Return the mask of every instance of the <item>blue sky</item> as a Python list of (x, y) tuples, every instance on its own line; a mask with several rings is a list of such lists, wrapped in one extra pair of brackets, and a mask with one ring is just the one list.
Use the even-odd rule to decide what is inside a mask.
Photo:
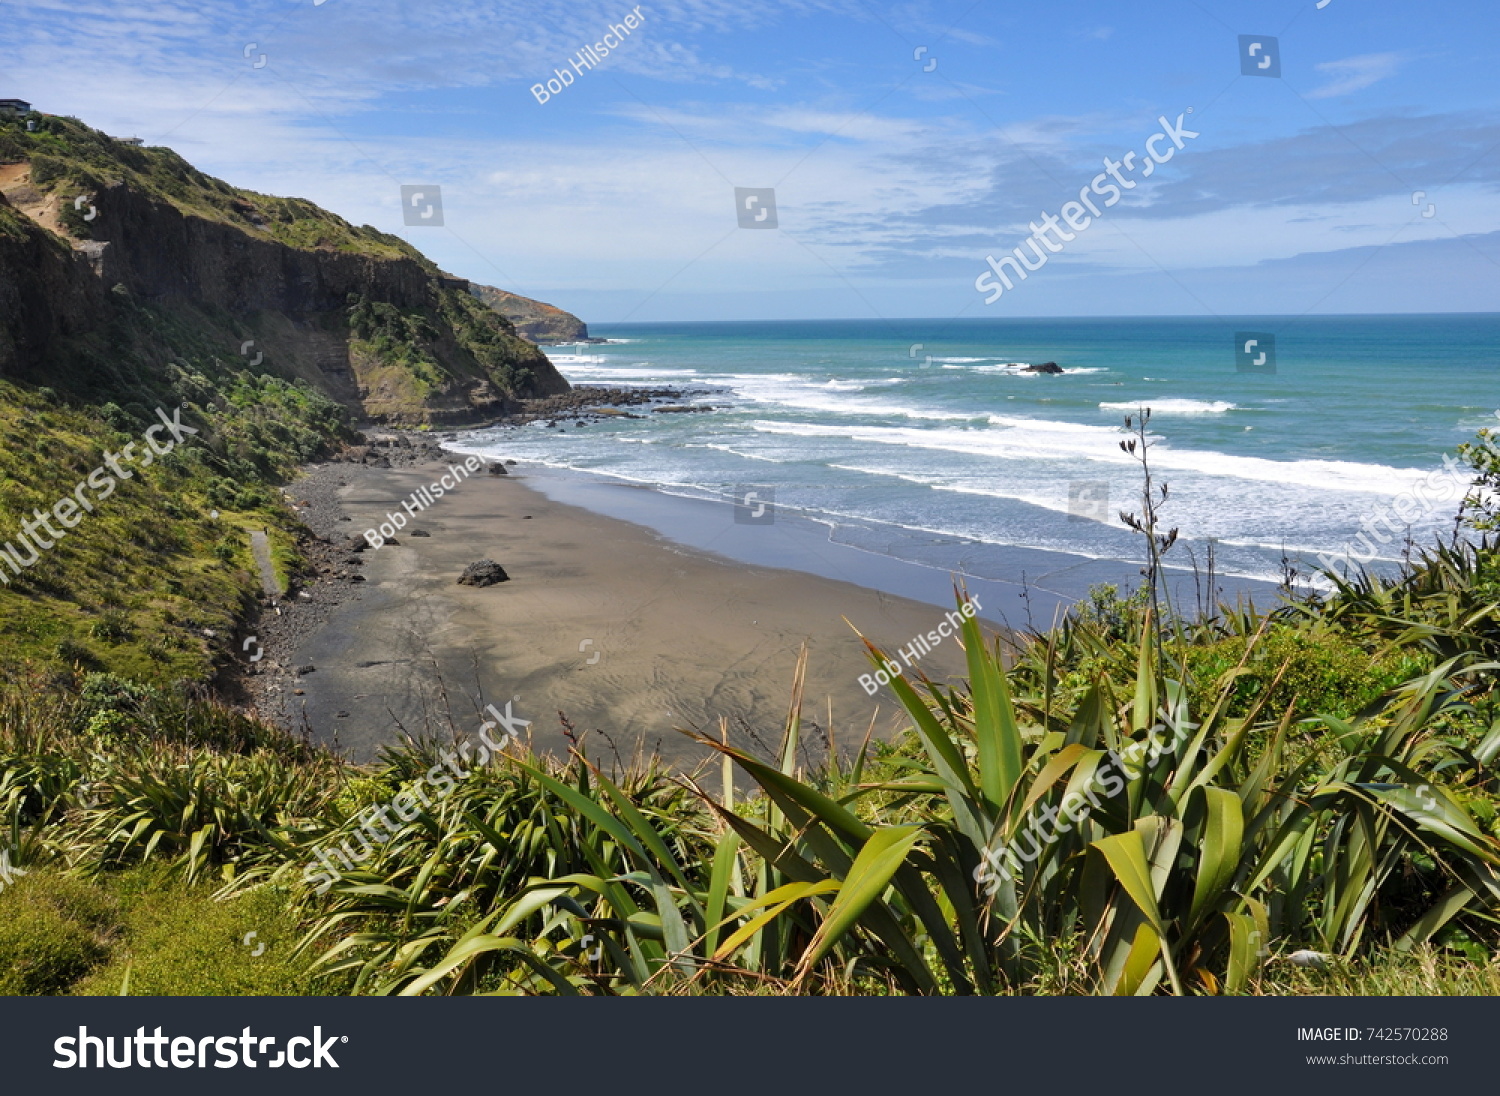
[[(604, 61), (542, 104), (530, 90), (633, 10), (625, 1), (396, 3), (380, 0), (78, 2), (9, 0), (1, 94), (177, 150), (205, 170), (253, 190), (306, 197), (352, 220), (404, 235), (451, 272), (555, 303), (593, 322), (670, 319), (1161, 314), (1216, 315), (1500, 310), (1500, 119), (1494, 70), (1500, 14), (1493, 0), (1253, 0), (992, 0), (920, 3), (682, 0), (640, 4), (644, 22)], [(1055, 214), (1101, 171), (1182, 113), (1195, 137), (1025, 281), (988, 306), (974, 284), (986, 261), (1022, 243), (1043, 211)], [(770, 232), (737, 227), (734, 187), (774, 187), (780, 227)], [(444, 225), (404, 226), (401, 185), (441, 186)], [(1241, 76), (1238, 35), (1277, 38), (1282, 77)]]

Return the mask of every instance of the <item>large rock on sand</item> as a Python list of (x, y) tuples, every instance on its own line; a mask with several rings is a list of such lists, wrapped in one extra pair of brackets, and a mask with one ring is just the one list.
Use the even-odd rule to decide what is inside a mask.
[(509, 580), (509, 576), (499, 564), (491, 560), (482, 560), (468, 566), (457, 580), (457, 584), (485, 587)]

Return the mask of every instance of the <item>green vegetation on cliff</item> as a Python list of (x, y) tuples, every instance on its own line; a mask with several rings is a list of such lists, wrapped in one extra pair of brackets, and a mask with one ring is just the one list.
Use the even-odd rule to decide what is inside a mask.
[(557, 307), (493, 287), (477, 284), (472, 286), (472, 293), (486, 305), (505, 316), (522, 336), (537, 343), (563, 343), (589, 338), (586, 324), (577, 317)]
[(0, 540), (23, 549), (22, 524), (67, 496), (111, 452), (140, 439), (160, 409), (178, 414), (198, 432), (168, 457), (122, 481), (117, 492), (0, 591), (0, 668), (30, 665), (52, 675), (104, 670), (161, 686), (208, 681), (232, 654), (240, 624), (253, 614), (261, 589), (248, 549), (248, 530), (269, 529), (276, 558), (296, 572), (298, 524), (281, 501), (279, 488), (300, 466), (357, 438), (351, 423), (363, 419), (411, 425), (470, 422), (500, 413), (520, 397), (567, 389), (543, 354), (407, 243), (368, 226), (356, 227), (306, 201), (254, 194), (205, 175), (168, 149), (125, 146), (73, 119), (43, 116), (32, 133), (14, 119), (0, 118)]
[(376, 257), (410, 259), (436, 274), (436, 266), (403, 240), (368, 226), (355, 226), (306, 200), (264, 195), (233, 186), (200, 172), (170, 148), (127, 146), (71, 117), (45, 116), (37, 120), (37, 130), (28, 132), (18, 121), (0, 125), (0, 163), (31, 162), (31, 187), (66, 199), (62, 216), (71, 234), (83, 239), (92, 238), (94, 223), (87, 219), (87, 209), (72, 206), (75, 197), (122, 185), (142, 195), (168, 202), (184, 214), (233, 226), (250, 233), (264, 234), (291, 248), (335, 250)]
[(516, 399), (566, 392), (568, 385), (536, 347), (518, 336), (507, 319), (477, 302), (464, 280), (448, 277), (407, 242), (368, 226), (356, 226), (304, 200), (270, 197), (231, 186), (198, 171), (169, 149), (126, 146), (73, 119), (44, 117), (32, 133), (11, 119), (0, 124), (0, 375), (124, 403), (125, 393), (156, 382), (164, 362), (182, 355), (198, 366), (216, 357), (234, 359), (287, 380), (301, 380), (348, 409), (355, 418), (409, 425), (473, 423), (511, 410)]

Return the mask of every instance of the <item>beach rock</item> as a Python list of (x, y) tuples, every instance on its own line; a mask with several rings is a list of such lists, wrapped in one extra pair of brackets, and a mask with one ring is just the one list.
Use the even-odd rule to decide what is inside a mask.
[(509, 466), (515, 466), (517, 463), (517, 461), (513, 459), (507, 459), (504, 463)]
[(352, 583), (362, 583), (366, 581), (366, 577), (361, 574), (353, 574), (349, 576), (349, 581)]
[(1022, 371), (1031, 373), (1060, 374), (1064, 373), (1064, 370), (1054, 362), (1047, 362), (1043, 363), (1028, 365)]
[(431, 534), (427, 530), (414, 528), (408, 532), (408, 535), (415, 538), (430, 538)]
[(496, 462), (490, 465), (488, 470), (490, 475), (495, 476), (507, 475), (509, 474), (503, 463)]
[(457, 580), (458, 584), (486, 587), (509, 580), (509, 576), (498, 563), (486, 559), (469, 565)]
[(306, 675), (316, 672), (316, 666), (309, 664), (297, 668), (295, 672), (300, 676)]

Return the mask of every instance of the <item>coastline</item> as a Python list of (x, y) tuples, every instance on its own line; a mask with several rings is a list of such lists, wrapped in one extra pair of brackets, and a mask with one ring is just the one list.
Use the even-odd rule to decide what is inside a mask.
[[(486, 704), (511, 702), (540, 752), (566, 750), (561, 716), (582, 732), (598, 732), (592, 751), (657, 754), (674, 767), (687, 767), (705, 756), (677, 727), (715, 733), (727, 719), (731, 743), (768, 756), (781, 734), (798, 652), (805, 642), (809, 655), (804, 711), (809, 763), (821, 760), (831, 722), (835, 747), (846, 751), (871, 733), (888, 738), (902, 723), (888, 688), (869, 693), (871, 666), (851, 623), (890, 655), (934, 629), (952, 609), (955, 581), (977, 599), (987, 633), (1049, 628), (1096, 583), (1136, 585), (1140, 565), (1037, 549), (984, 546), (977, 573), (975, 545), (932, 538), (906, 557), (840, 541), (826, 523), (785, 510), (766, 523), (744, 522), (728, 502), (690, 498), (586, 473), (526, 464), (492, 476), (485, 467), (413, 517), (379, 550), (363, 543), (414, 491), (475, 454), (463, 438), (397, 434), (307, 469), (285, 494), (314, 535), (300, 547), (321, 577), (262, 616), (257, 635), (266, 655), (237, 682), (262, 717), (364, 762), (403, 736), (466, 737), (479, 728)], [(965, 678), (964, 652), (952, 638), (916, 660), (915, 668), (942, 683)], [(457, 585), (464, 568), (485, 558), (500, 563), (511, 579), (486, 589)], [(1227, 595), (1274, 593), (1270, 584), (1220, 579)], [(1193, 598), (1193, 576), (1175, 572), (1175, 597)], [(498, 447), (487, 443), (482, 457), (494, 463)]]
[[(549, 498), (521, 468), (503, 476), (477, 473), (413, 518), (384, 547), (352, 553), (348, 540), (383, 522), (411, 493), (464, 456), (437, 463), (418, 450), (413, 463), (388, 467), (336, 462), (314, 465), (288, 490), (313, 534), (326, 578), (287, 598), (284, 615), (261, 618), (265, 657), (244, 680), (261, 716), (365, 762), (403, 735), (471, 736), (482, 724), (485, 704), (512, 705), (536, 750), (557, 753), (567, 749), (559, 712), (588, 737), (590, 754), (601, 761), (654, 753), (674, 768), (690, 768), (706, 753), (674, 729), (689, 727), (717, 735), (723, 719), (731, 742), (765, 756), (780, 739), (799, 649), (808, 647), (802, 763), (821, 764), (829, 745), (846, 755), (870, 733), (886, 738), (903, 724), (888, 689), (868, 694), (859, 677), (873, 671), (851, 622), (890, 654), (943, 623), (944, 609), (847, 581), (735, 560), (678, 544), (646, 527)], [(920, 657), (915, 666), (935, 681), (952, 682), (964, 675), (964, 651), (951, 637)], [(484, 589), (456, 584), (465, 567), (484, 558), (501, 563), (511, 579)]]

